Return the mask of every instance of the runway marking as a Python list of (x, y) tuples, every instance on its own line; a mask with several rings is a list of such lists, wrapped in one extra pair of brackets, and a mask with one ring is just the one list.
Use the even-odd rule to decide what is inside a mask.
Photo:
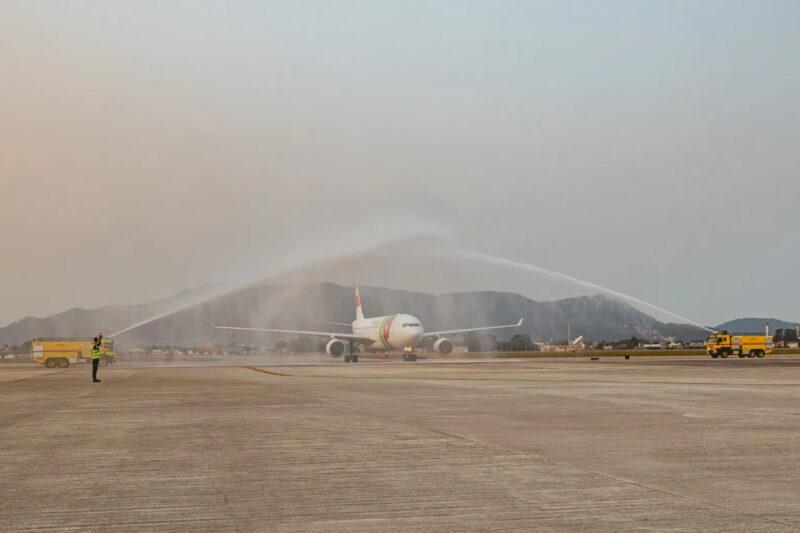
[(260, 372), (272, 375), (288, 377), (290, 375), (288, 374), (282, 373), (274, 371), (269, 369), (256, 367), (246, 366), (242, 368), (258, 372)]

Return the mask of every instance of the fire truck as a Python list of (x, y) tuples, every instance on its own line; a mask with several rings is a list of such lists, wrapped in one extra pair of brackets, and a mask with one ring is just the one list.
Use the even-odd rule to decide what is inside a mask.
[[(31, 355), (34, 362), (45, 365), (49, 368), (60, 367), (65, 368), (74, 363), (84, 363), (91, 359), (93, 341), (89, 339), (70, 339), (39, 339), (31, 341)], [(107, 366), (116, 360), (116, 355), (114, 351), (113, 340), (103, 339), (101, 345), (101, 351), (100, 366)]]
[(727, 358), (732, 355), (736, 355), (740, 358), (748, 357), (753, 358), (757, 357), (762, 358), (773, 351), (773, 344), (772, 337), (767, 335), (733, 335), (727, 332), (710, 334), (706, 342), (706, 352), (713, 358)]

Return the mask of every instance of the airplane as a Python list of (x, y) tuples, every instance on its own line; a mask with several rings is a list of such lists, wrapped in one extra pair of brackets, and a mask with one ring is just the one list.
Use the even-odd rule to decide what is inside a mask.
[[(351, 324), (328, 322), (323, 323), (353, 328), (352, 334), (331, 332), (226, 326), (221, 326), (209, 323), (214, 329), (293, 334), (326, 337), (330, 339), (326, 346), (326, 353), (335, 358), (344, 357), (344, 363), (358, 362), (358, 354), (353, 351), (355, 343), (368, 351), (402, 351), (404, 361), (417, 361), (417, 355), (414, 349), (420, 346), (425, 338), (435, 338), (433, 345), (434, 351), (445, 356), (453, 351), (453, 342), (444, 336), (461, 333), (520, 327), (523, 319), (514, 324), (429, 332), (425, 332), (420, 320), (409, 314), (399, 314), (370, 318), (365, 317), (361, 301), (358, 284), (354, 282), (354, 298), (356, 318)], [(349, 343), (349, 352), (345, 353), (348, 347)]]

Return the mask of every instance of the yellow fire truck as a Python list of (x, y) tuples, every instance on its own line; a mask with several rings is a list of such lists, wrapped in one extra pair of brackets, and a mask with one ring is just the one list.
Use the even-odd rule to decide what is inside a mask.
[(712, 334), (708, 338), (706, 344), (706, 349), (708, 354), (715, 358), (719, 357), (726, 358), (732, 355), (736, 355), (741, 358), (748, 357), (753, 358), (755, 357), (762, 358), (773, 351), (773, 342), (771, 336), (761, 335), (733, 335), (726, 332)]
[[(49, 368), (60, 367), (65, 368), (74, 363), (84, 363), (91, 360), (92, 344), (92, 339), (39, 339), (31, 342), (31, 355), (34, 362), (45, 365)], [(113, 341), (103, 338), (101, 346), (100, 366), (107, 366), (116, 360), (116, 355), (114, 351)]]

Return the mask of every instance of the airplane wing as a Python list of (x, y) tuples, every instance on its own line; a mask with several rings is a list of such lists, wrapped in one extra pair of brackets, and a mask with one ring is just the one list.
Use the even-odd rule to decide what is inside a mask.
[(220, 329), (255, 332), (280, 333), (336, 338), (344, 340), (367, 343), (371, 343), (374, 339), (351, 334), (313, 331), (260, 328), (239, 327), (229, 326), (219, 326), (209, 322), (210, 326), (216, 329)]
[(448, 334), (467, 333), (465, 332), (483, 331), (497, 329), (512, 328), (521, 326), (524, 320), (521, 318), (518, 323), (514, 324), (507, 325), (491, 326), (472, 328), (431, 332), (424, 333), (424, 337), (431, 337), (444, 335)]

